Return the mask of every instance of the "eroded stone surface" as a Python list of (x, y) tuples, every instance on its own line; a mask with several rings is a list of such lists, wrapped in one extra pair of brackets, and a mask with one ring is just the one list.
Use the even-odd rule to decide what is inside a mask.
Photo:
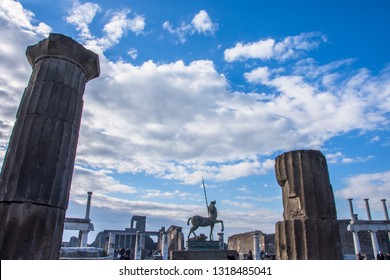
[(7, 151), (5, 156), (0, 179), (0, 255), (1, 259), (54, 259), (58, 258), (61, 242), (66, 208), (67, 208), (83, 106), (83, 96), (86, 82), (98, 76), (100, 72), (98, 56), (74, 41), (69, 37), (59, 34), (51, 34), (48, 38), (33, 46), (28, 47), (26, 53), (29, 61), (33, 68), (33, 72), (23, 95)]
[(311, 150), (298, 150), (285, 153), (279, 156), (275, 160), (275, 172), (278, 183), (282, 188), (283, 205), (284, 209), (283, 215), (284, 221), (278, 222), (275, 229), (276, 245), (276, 254), (278, 259), (342, 259), (341, 244), (337, 220), (337, 216), (333, 192), (329, 177), (326, 160), (321, 151)]

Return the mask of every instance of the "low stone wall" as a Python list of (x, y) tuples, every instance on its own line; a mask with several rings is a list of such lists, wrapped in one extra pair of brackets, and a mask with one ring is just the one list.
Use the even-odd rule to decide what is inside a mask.
[(229, 237), (228, 240), (228, 250), (236, 250), (241, 257), (244, 258), (244, 256), (250, 251), (254, 252), (252, 251), (254, 250), (253, 245), (253, 232), (246, 232), (248, 233), (243, 233), (234, 235)]

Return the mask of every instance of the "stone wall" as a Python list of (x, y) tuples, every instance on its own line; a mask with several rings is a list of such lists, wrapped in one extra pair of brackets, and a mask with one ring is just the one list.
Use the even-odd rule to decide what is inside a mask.
[[(249, 251), (254, 251), (253, 242), (253, 235), (254, 231), (249, 232), (233, 235), (228, 238), (228, 250), (233, 250), (237, 251), (240, 256), (240, 258), (245, 259)], [(275, 234), (265, 234), (260, 231), (256, 231), (259, 232), (259, 244), (260, 250), (267, 253), (271, 255), (275, 255)]]

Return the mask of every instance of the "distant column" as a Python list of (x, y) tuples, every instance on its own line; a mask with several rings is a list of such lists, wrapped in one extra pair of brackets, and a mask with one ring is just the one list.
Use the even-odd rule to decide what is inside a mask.
[(221, 232), (219, 233), (218, 233), (219, 249), (219, 250), (223, 250), (225, 249), (224, 246), (224, 234), (225, 233)]
[(80, 246), (83, 247), (88, 247), (88, 235), (89, 231), (82, 231), (81, 233), (81, 237)]
[(136, 236), (135, 249), (134, 256), (134, 260), (141, 260), (142, 258), (142, 233), (138, 231), (137, 230)]
[[(383, 207), (385, 218), (385, 220), (389, 221), (389, 219), (390, 221), (389, 216), (386, 204), (386, 199), (381, 199), (381, 200)], [(388, 238), (390, 243), (390, 231), (386, 232), (388, 233)]]
[(91, 201), (91, 197), (93, 193), (91, 192), (86, 193), (88, 194), (86, 209), (85, 219), (90, 219), (90, 211)]
[(259, 238), (259, 232), (254, 232), (253, 235), (253, 255), (255, 260), (260, 260), (260, 255)]
[(108, 249), (108, 253), (109, 255), (113, 255), (115, 260), (116, 257), (115, 254), (116, 247), (115, 249), (116, 234), (112, 232), (109, 233)]
[(98, 56), (69, 37), (59, 34), (50, 34), (48, 38), (41, 41), (35, 45), (28, 47), (26, 51), (27, 58), (33, 69), (28, 86), (25, 90), (20, 104), (7, 152), (5, 156), (0, 178), (0, 259), (58, 259), (62, 238), (66, 209), (67, 209), (83, 105), (83, 96), (86, 83), (90, 80), (98, 77), (100, 72)]
[[(373, 250), (374, 257), (376, 257), (379, 252), (379, 246), (376, 234), (376, 231), (370, 230), (369, 229), (369, 233), (370, 233)], [(373, 221), (372, 220), (368, 199), (366, 199), (368, 198), (364, 199), (366, 208), (366, 210), (368, 218), (369, 221)]]
[[(355, 253), (356, 255), (360, 253), (361, 253), (361, 249), (360, 244), (358, 233), (357, 231), (352, 231), (353, 240), (354, 244)], [(354, 213), (352, 201), (353, 200), (351, 197), (349, 200), (348, 198), (350, 210), (351, 216), (351, 222), (349, 223), (353, 224), (354, 223), (356, 219), (356, 215)]]
[(169, 252), (168, 252), (169, 247), (168, 240), (168, 235), (165, 231), (162, 235), (163, 242), (162, 245), (162, 253), (161, 251), (162, 256), (162, 260), (168, 260), (168, 256)]

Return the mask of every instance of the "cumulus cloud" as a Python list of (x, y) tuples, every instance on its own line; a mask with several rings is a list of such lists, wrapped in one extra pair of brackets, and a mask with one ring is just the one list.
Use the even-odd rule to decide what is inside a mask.
[(76, 26), (76, 31), (78, 29), (80, 38), (86, 45), (88, 47), (100, 53), (112, 47), (118, 43), (122, 37), (126, 35), (128, 31), (130, 31), (137, 35), (142, 33), (146, 25), (144, 17), (138, 15), (133, 18), (128, 17), (132, 10), (127, 9), (110, 12), (111, 19), (104, 25), (102, 29), (104, 36), (98, 38), (92, 35), (89, 25), (90, 25), (97, 14), (102, 10), (98, 4), (87, 2), (82, 4), (76, 1), (68, 12), (68, 16), (66, 17), (66, 21), (71, 24)]
[(137, 193), (136, 188), (131, 186), (122, 184), (116, 180), (112, 176), (112, 171), (101, 169), (94, 170), (83, 167), (77, 164), (74, 169), (74, 179), (72, 183), (74, 187), (72, 189), (72, 193), (76, 193), (75, 192), (84, 194), (85, 193), (92, 190), (101, 194), (110, 194), (114, 193), (131, 194)]
[(344, 153), (338, 152), (334, 152), (336, 153), (327, 153), (326, 155), (327, 161), (328, 163), (337, 164), (344, 164), (359, 163), (366, 162), (374, 158), (370, 155), (365, 157), (348, 157), (343, 154)]
[(30, 33), (30, 35), (34, 34), (42, 36), (47, 36), (51, 31), (51, 27), (41, 21), (37, 26), (32, 23), (37, 20), (34, 19), (35, 15), (31, 11), (24, 9), (22, 5), (19, 2), (11, 0), (3, 0), (0, 4), (0, 19), (7, 21), (4, 23), (16, 26), (20, 28), (24, 31)]
[(46, 23), (36, 21), (34, 14), (30, 11), (25, 9), (19, 2), (8, 0), (0, 1), (0, 24), (2, 27), (2, 33), (0, 37), (0, 110), (1, 114), (0, 118), (0, 161), (2, 162), (15, 119), (17, 106), (19, 105), (22, 94), (31, 72), (31, 68), (24, 54), (27, 46), (34, 44), (45, 37), (52, 30)]
[(199, 13), (194, 16), (190, 23), (183, 23), (178, 27), (174, 28), (171, 23), (167, 21), (163, 23), (163, 28), (172, 34), (176, 35), (178, 38), (180, 43), (184, 43), (187, 36), (196, 34), (196, 33), (205, 35), (209, 36), (214, 35), (218, 28), (218, 25), (212, 21), (208, 14), (205, 10), (201, 10)]
[[(310, 60), (299, 61), (295, 69), (290, 70), (261, 67), (244, 74), (248, 82), (262, 84), (267, 93), (230, 92), (229, 82), (210, 60), (199, 60), (186, 63), (180, 60), (169, 63), (157, 63), (150, 60), (138, 65), (121, 61), (111, 61), (101, 53), (100, 58), (101, 68), (105, 70), (99, 78), (88, 83), (78, 149), (77, 163), (86, 168), (135, 173), (144, 172), (164, 179), (174, 179), (186, 184), (195, 184), (204, 175), (215, 181), (233, 180), (244, 176), (265, 174), (273, 169), (273, 160), (267, 157), (278, 151), (299, 148), (319, 148), (328, 140), (335, 136), (355, 129), (370, 130), (387, 125), (387, 117), (390, 106), (386, 106), (390, 99), (389, 68), (385, 69), (375, 76), (366, 69), (340, 73), (339, 68), (352, 61), (341, 61), (325, 65), (318, 65)], [(30, 71), (23, 54), (27, 42), (14, 40), (12, 49), (3, 41), (2, 48), (9, 53), (18, 48), (12, 68), (22, 70), (11, 72), (6, 60), (2, 60), (2, 77), (8, 77), (0, 85), (4, 92), (12, 88), (11, 102), (1, 104), (3, 110), (0, 148), (5, 149), (18, 103)], [(136, 24), (128, 19), (129, 11), (123, 10), (113, 14), (110, 21), (104, 27), (110, 42), (115, 42), (124, 35), (125, 30), (139, 32), (143, 29), (142, 24)], [(278, 53), (288, 53), (286, 45), (293, 49), (306, 51), (316, 47), (324, 39), (319, 34), (305, 34), (272, 42), (271, 58), (276, 52), (275, 47), (279, 42)], [(13, 34), (5, 30), (1, 38), (17, 38), (24, 28), (14, 24)], [(205, 14), (200, 13), (194, 19), (199, 29), (202, 24), (208, 29)], [(299, 66), (310, 67), (316, 74), (307, 78), (299, 70)], [(92, 17), (93, 12), (89, 18), (81, 20), (87, 27)], [(344, 162), (360, 159), (344, 157)], [(36, 42), (40, 35), (36, 33), (32, 38)], [(7, 18), (8, 25), (13, 24), (12, 19)], [(327, 78), (327, 83), (323, 82), (325, 78), (333, 75), (333, 79)], [(369, 159), (363, 156), (360, 160)]]
[(198, 14), (195, 15), (191, 22), (191, 23), (196, 31), (197, 32), (201, 34), (209, 34), (213, 35), (217, 28), (217, 27), (216, 23), (213, 23), (210, 18), (208, 14), (205, 10), (201, 10)]
[(370, 201), (370, 206), (371, 210), (376, 211), (382, 211), (382, 205), (380, 201), (382, 199), (388, 199), (390, 192), (390, 171), (382, 171), (384, 172), (370, 173), (365, 173), (356, 175), (345, 179), (345, 187), (335, 192), (335, 196), (346, 200), (353, 197), (354, 202), (359, 208), (363, 209), (365, 208), (363, 199), (368, 198)]
[(321, 42), (326, 41), (326, 37), (318, 33), (313, 32), (309, 33), (302, 33), (296, 36), (289, 36), (280, 41), (270, 38), (260, 40), (256, 42), (244, 44), (240, 42), (236, 44), (233, 48), (226, 49), (224, 52), (224, 58), (227, 62), (242, 61), (250, 59), (255, 59), (266, 60), (273, 59), (283, 61), (292, 58), (298, 57), (310, 50), (317, 48)]
[[(355, 129), (372, 130), (386, 124), (386, 115), (389, 109), (382, 108), (382, 102), (386, 102), (389, 91), (384, 90), (389, 82), (386, 71), (377, 77), (365, 71), (365, 76), (358, 72), (338, 77), (342, 81), (336, 91), (298, 74), (264, 69), (251, 73), (253, 80), (260, 80), (275, 94), (229, 92), (227, 78), (219, 73), (211, 61), (201, 60), (185, 64), (182, 60), (163, 65), (148, 61), (138, 66), (120, 61), (114, 62), (103, 59), (102, 64), (106, 71), (101, 77), (89, 85), (92, 95), (87, 94), (77, 159), (81, 164), (95, 166), (105, 169), (111, 168), (125, 172), (146, 172), (165, 179), (175, 179), (187, 184), (197, 183), (202, 176), (219, 181), (230, 180), (250, 175), (267, 174), (273, 167), (273, 160), (265, 157), (278, 151), (299, 148), (321, 148), (325, 142), (333, 137)], [(369, 156), (358, 158), (339, 156), (338, 163), (370, 160)], [(317, 79), (336, 71), (333, 66), (331, 71), (319, 73)], [(116, 92), (107, 96), (106, 92)]]
[(77, 1), (74, 2), (72, 8), (68, 12), (69, 15), (65, 18), (67, 22), (76, 26), (76, 30), (80, 31), (81, 38), (86, 39), (92, 39), (93, 37), (89, 28), (89, 24), (91, 23), (95, 16), (101, 9), (98, 4), (89, 2), (82, 4)]

